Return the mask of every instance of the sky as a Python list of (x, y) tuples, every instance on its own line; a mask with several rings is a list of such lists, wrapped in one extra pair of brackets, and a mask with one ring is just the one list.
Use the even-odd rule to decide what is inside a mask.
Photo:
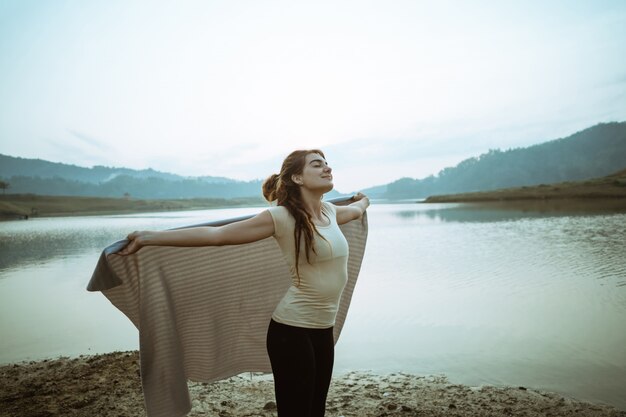
[(626, 1), (584, 0), (437, 1), (403, 0), (264, 1), (0, 0), (0, 154), (87, 166), (99, 165), (159, 170), (187, 176), (222, 176), (243, 180), (264, 178), (278, 171), (285, 156), (294, 149), (322, 148), (334, 173), (335, 188), (345, 193), (393, 181), (402, 177), (422, 178), (489, 150), (522, 147), (564, 137), (601, 122), (626, 121)]

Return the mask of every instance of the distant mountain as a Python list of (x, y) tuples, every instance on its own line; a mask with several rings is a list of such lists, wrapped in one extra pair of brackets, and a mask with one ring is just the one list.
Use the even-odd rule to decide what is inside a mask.
[[(36, 159), (19, 158), (0, 154), (0, 180), (9, 183), (8, 192), (14, 194), (30, 194), (60, 196), (125, 197), (144, 199), (212, 198), (260, 197), (262, 180), (240, 181), (223, 177), (204, 176), (198, 177), (185, 177), (174, 174), (156, 171), (152, 169), (140, 170), (99, 166), (88, 168)], [(334, 190), (326, 195), (331, 198), (341, 195)]]
[[(484, 191), (506, 188), (582, 180), (609, 175), (626, 167), (626, 121), (596, 125), (567, 137), (524, 148), (517, 148), (504, 151), (497, 149), (463, 161), (454, 167), (445, 168), (437, 174), (421, 179), (403, 178), (388, 184), (362, 190), (372, 198), (406, 199), (425, 198), (432, 195)], [(222, 177), (187, 177), (151, 170), (137, 170), (99, 166), (88, 168), (36, 159), (27, 159), (0, 155), (0, 180), (10, 183), (8, 193), (26, 193), (52, 195), (118, 197), (127, 196), (144, 199), (257, 197), (261, 195), (261, 180), (239, 181)], [(326, 196), (333, 197), (341, 194), (334, 190)]]
[(152, 169), (138, 170), (99, 166), (88, 168), (36, 159), (30, 159), (0, 155), (0, 179), (10, 184), (8, 192), (18, 194), (27, 194), (108, 197), (118, 197), (127, 196), (144, 199), (203, 198), (230, 198), (260, 196), (261, 180), (245, 182), (222, 177), (185, 177), (174, 174), (156, 171)]
[(433, 195), (495, 190), (495, 189), (584, 180), (609, 175), (626, 167), (626, 122), (600, 124), (576, 133), (567, 137), (524, 148), (517, 148), (504, 151), (497, 149), (463, 161), (454, 167), (445, 168), (436, 175), (421, 179), (402, 178), (387, 185), (384, 191), (379, 187), (364, 190), (365, 193), (373, 197), (394, 199), (423, 198)]
[[(136, 170), (125, 168), (120, 168), (100, 166), (95, 166), (91, 168), (87, 168), (68, 164), (51, 162), (39, 159), (31, 159), (9, 156), (0, 154), (0, 178), (9, 178), (14, 176), (48, 178), (62, 178), (66, 180), (83, 182), (96, 184), (110, 181), (119, 176), (127, 176), (135, 178), (158, 178), (166, 180), (175, 181), (185, 180), (190, 178), (174, 174), (157, 171), (152, 169)], [(202, 177), (192, 177), (208, 183), (232, 183), (237, 181), (235, 180), (223, 177), (219, 177), (204, 176)]]

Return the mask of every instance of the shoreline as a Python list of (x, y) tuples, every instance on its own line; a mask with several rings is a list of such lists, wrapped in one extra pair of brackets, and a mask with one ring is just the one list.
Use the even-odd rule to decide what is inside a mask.
[[(129, 215), (146, 213), (173, 212), (250, 207), (266, 207), (267, 203), (259, 199), (196, 199), (174, 200), (134, 200), (132, 207), (125, 203), (121, 206), (109, 207), (103, 207), (99, 204), (83, 207), (72, 205), (72, 209), (66, 208), (47, 207), (35, 214), (30, 213), (25, 209), (0, 198), (0, 221), (25, 220), (37, 218), (72, 217), (104, 216), (115, 215)], [(520, 197), (504, 198), (494, 195), (488, 197), (478, 194), (462, 194), (434, 196), (417, 202), (413, 199), (402, 201), (389, 201), (385, 203), (403, 203), (434, 204), (438, 203), (463, 204), (475, 207), (489, 207), (501, 209), (521, 209), (527, 211), (552, 211), (557, 212), (564, 211), (626, 211), (626, 197), (608, 197), (604, 196), (586, 197), (536, 197), (526, 198)], [(66, 204), (73, 204), (74, 200), (68, 200)], [(85, 199), (96, 200), (97, 198), (86, 197)], [(35, 196), (42, 199), (48, 196)], [(79, 199), (83, 197), (70, 197)], [(105, 203), (107, 199), (102, 198)]]
[(133, 214), (170, 211), (184, 211), (262, 206), (267, 205), (261, 197), (234, 198), (199, 198), (150, 200), (101, 197), (61, 196), (51, 196), (28, 194), (10, 194), (0, 196), (0, 220), (26, 220), (32, 218), (66, 217)]
[(478, 192), (474, 193), (468, 193), (431, 196), (423, 200), (421, 204), (448, 203), (490, 203), (513, 204), (545, 204), (552, 203), (597, 205), (612, 204), (620, 206), (626, 206), (626, 195), (609, 195), (605, 194), (589, 195), (544, 194), (540, 195), (528, 195), (512, 193), (508, 194), (496, 192)]
[[(626, 412), (607, 405), (589, 403), (554, 393), (526, 387), (506, 387), (487, 385), (476, 387), (452, 383), (444, 376), (427, 376), (399, 373), (385, 375), (359, 371), (333, 376), (327, 402), (327, 417), (417, 416), (424, 417), (447, 416), (573, 416), (590, 417), (601, 416), (626, 417)], [(0, 366), (0, 417), (18, 415), (23, 417), (64, 416), (145, 416), (137, 351), (131, 351), (17, 363)], [(189, 417), (213, 415), (236, 417), (252, 416), (267, 417), (276, 415), (272, 377), (268, 375), (246, 373), (213, 383), (189, 382), (189, 389), (193, 407)]]

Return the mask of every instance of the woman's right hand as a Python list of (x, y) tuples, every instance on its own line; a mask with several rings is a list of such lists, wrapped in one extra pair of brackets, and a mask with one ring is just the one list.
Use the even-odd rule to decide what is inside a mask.
[(143, 241), (148, 232), (140, 231), (136, 231), (131, 233), (126, 237), (129, 241), (127, 245), (116, 253), (124, 256), (132, 254), (136, 252), (144, 246)]

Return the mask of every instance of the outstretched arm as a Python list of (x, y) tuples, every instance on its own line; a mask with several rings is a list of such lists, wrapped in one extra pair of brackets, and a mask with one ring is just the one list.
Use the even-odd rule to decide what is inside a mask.
[(354, 202), (346, 206), (336, 206), (337, 218), (337, 223), (340, 225), (359, 218), (361, 217), (369, 206), (370, 202), (367, 196), (359, 192), (353, 196)]
[(217, 227), (196, 227), (176, 230), (156, 231), (137, 231), (127, 235), (130, 243), (117, 253), (121, 255), (128, 255), (136, 252), (144, 246), (181, 246), (185, 247), (202, 246), (218, 246), (248, 243), (264, 239), (274, 234), (274, 224), (269, 211), (265, 210), (252, 218)]

